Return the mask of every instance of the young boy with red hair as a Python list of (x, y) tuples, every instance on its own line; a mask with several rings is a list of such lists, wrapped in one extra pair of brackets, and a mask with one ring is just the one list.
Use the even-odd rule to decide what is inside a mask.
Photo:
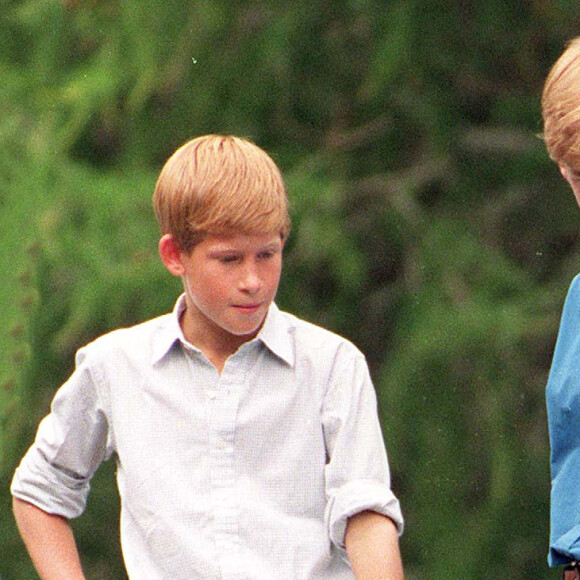
[(171, 314), (105, 335), (79, 351), (76, 370), (55, 396), (50, 414), (42, 421), (35, 441), (15, 473), (12, 488), (16, 520), (31, 557), (42, 579), (83, 579), (80, 559), (67, 520), (82, 514), (93, 474), (103, 460), (115, 457), (121, 504), (121, 533), (124, 561), (130, 577), (139, 580), (347, 578), (397, 580), (404, 578), (397, 539), (403, 524), (398, 501), (390, 489), (389, 469), (377, 415), (375, 395), (363, 355), (349, 341), (279, 310), (274, 301), (281, 273), (283, 247), (290, 229), (286, 190), (278, 168), (264, 151), (244, 139), (211, 135), (192, 140), (175, 152), (162, 169), (154, 194), (155, 212), (161, 227), (160, 256), (169, 272), (183, 280), (184, 291)]
[[(551, 505), (549, 565), (554, 566), (565, 566), (563, 576), (567, 580), (580, 580), (580, 497), (579, 493), (580, 451), (580, 277), (576, 277), (570, 287), (564, 308), (547, 387), (547, 405), (551, 452)], [(546, 80), (542, 97), (542, 108), (544, 124), (544, 138), (549, 155), (557, 163), (562, 174), (571, 187), (578, 203), (580, 204), (580, 36), (571, 41), (551, 70)]]

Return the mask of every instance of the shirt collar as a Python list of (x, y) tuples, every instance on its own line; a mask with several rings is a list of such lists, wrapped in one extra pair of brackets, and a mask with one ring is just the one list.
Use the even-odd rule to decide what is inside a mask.
[(290, 366), (294, 367), (295, 359), (294, 342), (292, 336), (293, 330), (293, 326), (287, 317), (284, 316), (274, 302), (270, 307), (263, 325), (256, 338), (257, 340), (261, 340), (269, 350)]
[[(289, 320), (281, 313), (276, 304), (272, 303), (269, 309), (262, 327), (255, 340), (259, 340), (274, 354), (290, 366), (294, 366), (295, 360), (294, 343), (292, 339), (293, 326)], [(166, 318), (166, 324), (162, 325), (153, 346), (152, 364), (156, 364), (167, 355), (175, 343), (179, 341), (191, 347), (184, 337), (180, 324), (180, 319), (186, 307), (184, 293), (176, 301), (173, 311)]]
[(176, 301), (173, 311), (165, 317), (165, 324), (161, 325), (153, 345), (152, 359), (151, 361), (153, 365), (157, 364), (161, 359), (165, 357), (177, 341), (186, 342), (179, 322), (186, 306), (184, 293)]

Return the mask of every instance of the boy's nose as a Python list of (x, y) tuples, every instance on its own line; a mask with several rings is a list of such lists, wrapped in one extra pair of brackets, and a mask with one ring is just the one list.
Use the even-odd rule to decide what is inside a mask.
[(260, 287), (261, 283), (261, 279), (255, 267), (253, 266), (248, 266), (244, 271), (241, 281), (240, 285), (243, 290), (250, 293), (254, 293), (258, 291)]

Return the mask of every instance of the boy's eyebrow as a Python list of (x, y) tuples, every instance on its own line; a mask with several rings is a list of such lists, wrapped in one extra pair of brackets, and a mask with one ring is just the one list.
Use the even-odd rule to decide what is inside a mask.
[(232, 248), (216, 248), (208, 251), (207, 255), (210, 257), (217, 257), (228, 256), (239, 255), (242, 251)]
[[(209, 255), (213, 255), (236, 254), (247, 252), (245, 249), (235, 248), (225, 245), (220, 247), (216, 247), (210, 250), (209, 251)], [(279, 240), (275, 240), (264, 244), (254, 250), (258, 252), (269, 251), (279, 251), (282, 249), (282, 245)]]

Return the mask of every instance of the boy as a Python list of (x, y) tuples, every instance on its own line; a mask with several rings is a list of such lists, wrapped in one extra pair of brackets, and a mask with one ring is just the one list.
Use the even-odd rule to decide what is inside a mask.
[(155, 210), (162, 232), (158, 252), (169, 273), (182, 279), (185, 288), (172, 313), (137, 326), (107, 334), (78, 352), (76, 371), (57, 393), (49, 416), (42, 421), (35, 442), (16, 471), (12, 487), (16, 520), (31, 557), (43, 579), (83, 578), (80, 560), (66, 519), (82, 514), (91, 477), (102, 460), (115, 456), (121, 504), (121, 534), (124, 560), (130, 578), (140, 580), (366, 578), (399, 580), (403, 577), (398, 542), (403, 523), (398, 502), (389, 487), (389, 470), (376, 412), (376, 401), (365, 361), (355, 346), (333, 334), (279, 311), (273, 302), (281, 273), (283, 245), (291, 228), (283, 179), (271, 158), (254, 144), (236, 137), (208, 136), (194, 139), (176, 151), (163, 168), (154, 191)]
[[(578, 481), (580, 470), (580, 352), (580, 277), (576, 277), (570, 287), (563, 312), (546, 393), (551, 452), (551, 475), (552, 481), (551, 500), (550, 545), (548, 560), (550, 566), (565, 566), (563, 576), (566, 580), (579, 579), (580, 573), (577, 562), (580, 558), (580, 499)], [(580, 204), (580, 36), (570, 42), (567, 48), (554, 65), (547, 78), (542, 97), (542, 107), (544, 123), (544, 137), (549, 155), (558, 165), (563, 176), (569, 183), (578, 203)]]

